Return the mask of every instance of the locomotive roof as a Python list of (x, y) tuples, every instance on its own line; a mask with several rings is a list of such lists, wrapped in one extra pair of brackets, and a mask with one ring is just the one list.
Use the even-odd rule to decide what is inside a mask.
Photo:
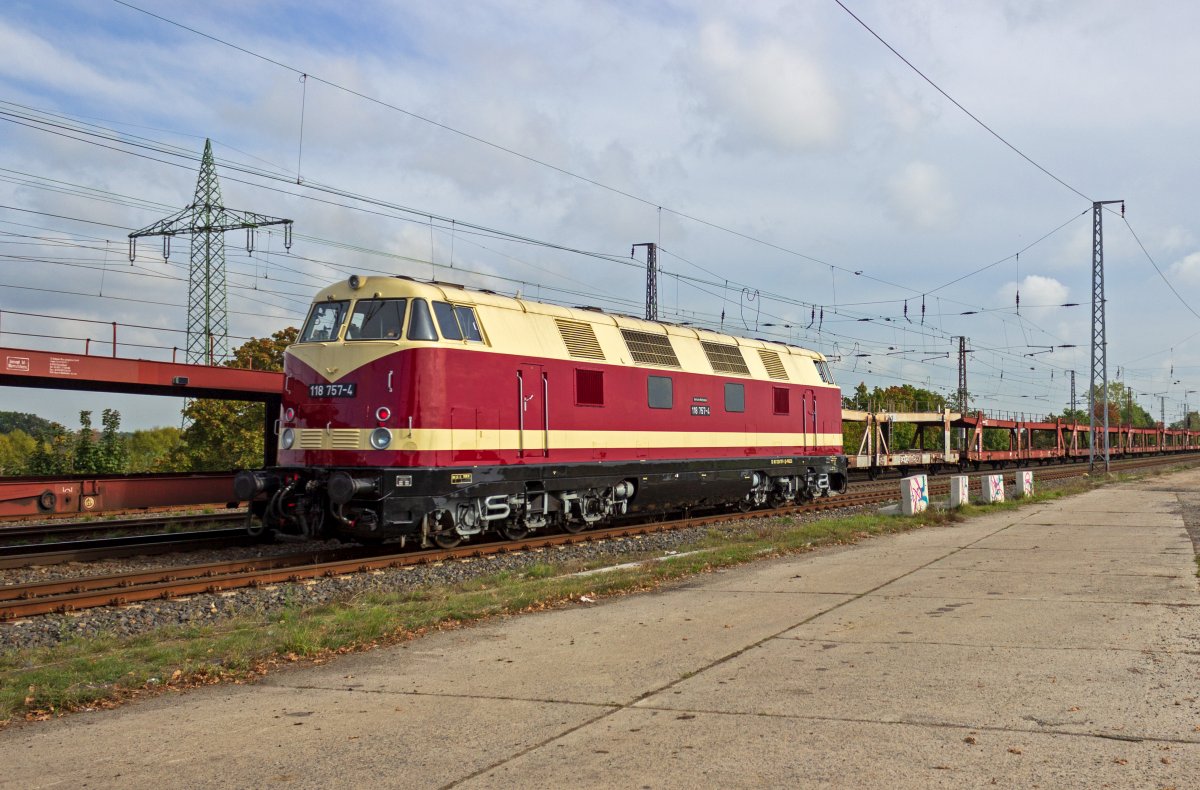
[(423, 282), (402, 276), (358, 276), (358, 289), (353, 289), (347, 279), (319, 291), (314, 301), (350, 299), (418, 297), (462, 304), (480, 305), (594, 324), (609, 324), (619, 328), (650, 333), (694, 338), (703, 341), (736, 345), (743, 347), (768, 349), (792, 355), (824, 360), (824, 355), (817, 351), (784, 343), (722, 333), (706, 329), (662, 322), (655, 322), (631, 316), (606, 312), (594, 307), (568, 307), (517, 297), (509, 297), (485, 290), (473, 290), (457, 284), (436, 281)]

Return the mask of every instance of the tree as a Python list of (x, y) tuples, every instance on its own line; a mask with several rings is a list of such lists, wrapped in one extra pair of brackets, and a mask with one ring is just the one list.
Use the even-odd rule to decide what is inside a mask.
[(73, 471), (82, 474), (93, 473), (97, 471), (97, 456), (91, 420), (91, 411), (84, 410), (80, 412), (80, 429), (76, 436), (72, 465)]
[(1170, 428), (1175, 429), (1181, 429), (1186, 428), (1190, 430), (1195, 430), (1200, 428), (1200, 413), (1194, 410), (1189, 410), (1185, 417), (1171, 423)]
[[(1107, 387), (1107, 402), (1108, 420), (1110, 427), (1131, 424), (1135, 427), (1154, 427), (1158, 420), (1134, 400), (1132, 391), (1119, 381), (1110, 381)], [(1104, 415), (1103, 390), (1096, 388), (1093, 406), (1097, 425), (1103, 425)], [(1088, 422), (1088, 416), (1085, 404), (1080, 421), (1082, 424)]]
[(1053, 421), (1060, 418), (1064, 423), (1075, 423), (1086, 424), (1090, 421), (1086, 408), (1083, 409), (1064, 409), (1060, 417), (1053, 415), (1048, 416), (1048, 421)]
[(141, 473), (171, 470), (172, 455), (181, 442), (181, 430), (175, 427), (160, 427), (146, 430), (136, 430), (129, 435), (125, 442), (127, 454), (126, 468), (129, 473)]
[(96, 467), (97, 472), (112, 473), (122, 473), (127, 471), (128, 451), (125, 440), (118, 432), (121, 418), (119, 411), (105, 408), (102, 413), (102, 424), (103, 428), (99, 444), (95, 451)]
[[(877, 386), (869, 392), (864, 382), (855, 387), (853, 396), (843, 398), (843, 407), (850, 409), (869, 411), (914, 412), (941, 412), (946, 406), (947, 402), (944, 396), (933, 391), (908, 385), (883, 388)], [(890, 435), (889, 450), (896, 451), (911, 448), (915, 441), (916, 427), (909, 423), (888, 424)], [(862, 423), (847, 421), (843, 423), (843, 445), (849, 453), (856, 453), (862, 441), (864, 429)]]
[(31, 475), (57, 475), (69, 473), (73, 466), (73, 456), (69, 433), (65, 427), (57, 423), (51, 423), (50, 435), (37, 443), (25, 468), (25, 473)]
[(0, 411), (0, 434), (8, 434), (16, 431), (20, 431), (35, 439), (48, 439), (54, 435), (54, 423), (33, 414), (8, 411)]
[(22, 430), (18, 429), (5, 434), (0, 434), (0, 476), (12, 476), (23, 474), (33, 453), (40, 442)]
[(868, 411), (870, 407), (870, 395), (864, 382), (861, 382), (855, 387), (853, 396), (847, 397), (843, 397), (843, 407), (847, 409)]
[(282, 371), (284, 353), (287, 347), (296, 341), (298, 329), (294, 327), (289, 327), (274, 333), (270, 338), (252, 338), (234, 351), (233, 359), (226, 363), (227, 367), (246, 368), (271, 371)]
[[(261, 466), (264, 451), (262, 428), (265, 416), (263, 404), (234, 401), (195, 400), (183, 411), (190, 424), (183, 433), (182, 442), (171, 455), (175, 467), (201, 471), (225, 470), (232, 468), (253, 468)], [(298, 330), (292, 326), (274, 333), (270, 338), (252, 338), (234, 351), (233, 358), (225, 364), (229, 367), (282, 371), (284, 350), (297, 338)]]

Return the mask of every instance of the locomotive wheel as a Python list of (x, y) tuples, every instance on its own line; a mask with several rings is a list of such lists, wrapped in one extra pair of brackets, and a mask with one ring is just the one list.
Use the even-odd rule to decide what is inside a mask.
[(446, 549), (452, 549), (459, 545), (461, 541), (461, 537), (455, 530), (447, 530), (439, 532), (433, 534), (432, 537), (435, 543), (439, 548)]
[(515, 541), (523, 539), (529, 535), (530, 531), (527, 527), (515, 521), (508, 521), (503, 526), (500, 531), (506, 539)]
[[(427, 516), (428, 525), (431, 529), (429, 535), (437, 546), (443, 549), (451, 549), (457, 546), (463, 538), (456, 529), (452, 515), (447, 510), (439, 510)], [(436, 532), (431, 528), (436, 528)]]
[(587, 529), (588, 525), (586, 522), (564, 521), (562, 526), (565, 531), (571, 534), (578, 534)]

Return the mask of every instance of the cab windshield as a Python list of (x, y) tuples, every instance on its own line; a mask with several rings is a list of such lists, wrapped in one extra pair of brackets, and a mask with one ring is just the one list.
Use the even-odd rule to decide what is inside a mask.
[(314, 304), (306, 321), (298, 342), (325, 342), (337, 340), (348, 306), (348, 301), (327, 301)]
[(353, 309), (345, 335), (346, 341), (363, 340), (392, 340), (401, 338), (407, 299), (366, 299), (357, 301)]

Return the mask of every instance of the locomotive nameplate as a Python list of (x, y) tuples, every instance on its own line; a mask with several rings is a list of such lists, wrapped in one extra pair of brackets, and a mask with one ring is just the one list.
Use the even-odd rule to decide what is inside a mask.
[(777, 458), (769, 460), (772, 465), (786, 465), (794, 463), (794, 459), (788, 458)]
[(452, 473), (450, 479), (451, 484), (464, 484), (472, 482), (472, 473)]
[(310, 398), (329, 398), (346, 397), (351, 398), (356, 396), (356, 382), (344, 383), (310, 384), (308, 389)]
[(413, 483), (413, 479), (411, 475), (397, 475), (395, 485), (397, 488), (402, 487), (411, 487)]
[(692, 416), (711, 416), (711, 408), (706, 405), (693, 405), (690, 407)]

